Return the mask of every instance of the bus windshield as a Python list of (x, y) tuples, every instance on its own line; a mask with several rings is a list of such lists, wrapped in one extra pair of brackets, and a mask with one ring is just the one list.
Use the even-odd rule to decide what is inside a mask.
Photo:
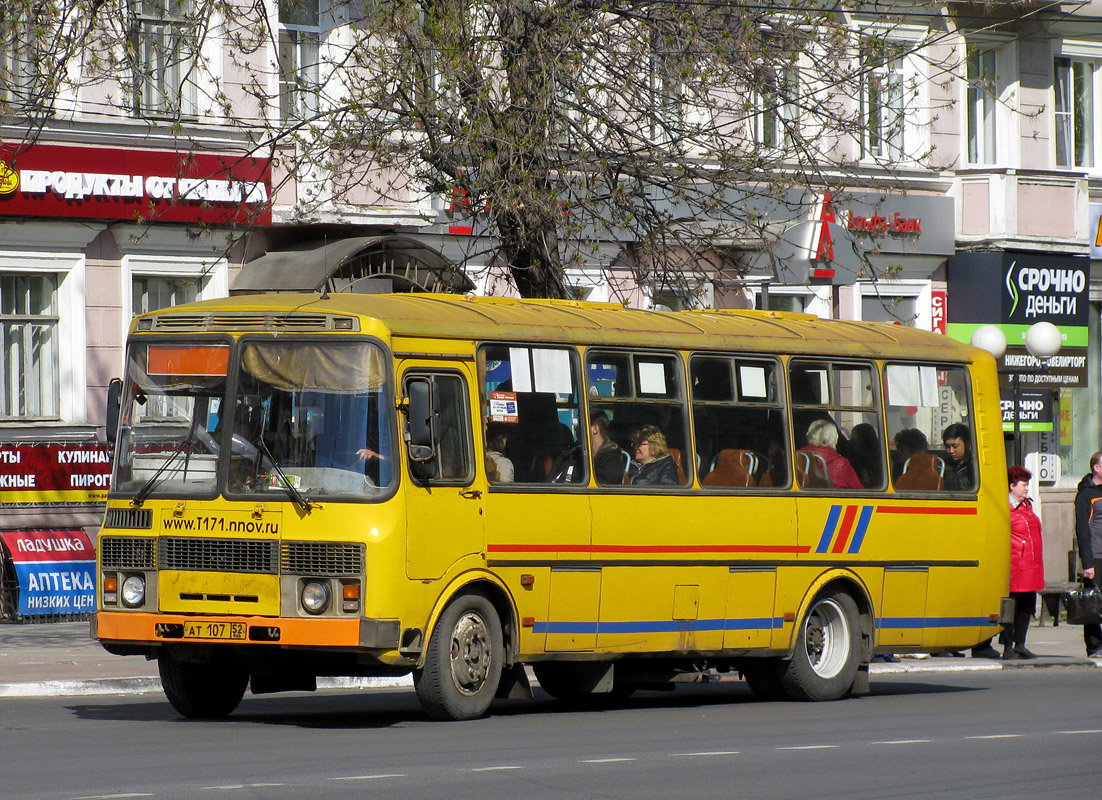
[(227, 344), (207, 345), (135, 344), (131, 349), (127, 392), (122, 408), (116, 490), (137, 493), (139, 500), (152, 494), (212, 495), (218, 489), (228, 495), (276, 499), (338, 496), (348, 499), (369, 499), (380, 496), (393, 480), (394, 447), (385, 398), (389, 397), (387, 374), (380, 348), (365, 342), (278, 341), (272, 342), (242, 341), (235, 376), (231, 376), (231, 347)]

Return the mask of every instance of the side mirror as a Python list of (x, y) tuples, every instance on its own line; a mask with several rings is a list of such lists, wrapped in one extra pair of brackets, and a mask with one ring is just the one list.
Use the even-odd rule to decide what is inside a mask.
[(106, 439), (113, 447), (117, 438), (123, 386), (122, 380), (117, 378), (109, 380), (108, 389), (106, 415)]
[(408, 397), (406, 435), (410, 460), (416, 462), (426, 462), (434, 456), (434, 448), (432, 384), (427, 379), (413, 378), (407, 384), (406, 389)]

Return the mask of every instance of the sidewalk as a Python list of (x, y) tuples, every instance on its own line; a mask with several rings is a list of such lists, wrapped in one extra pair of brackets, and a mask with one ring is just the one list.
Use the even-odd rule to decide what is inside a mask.
[[(0, 697), (68, 696), (103, 694), (131, 694), (160, 691), (157, 664), (138, 656), (114, 657), (89, 637), (89, 622), (31, 624), (0, 624)], [(1090, 659), (1085, 656), (1081, 626), (1062, 624), (1054, 628), (1049, 619), (1044, 626), (1031, 625), (1027, 645), (1039, 657), (1034, 660), (1000, 661), (967, 657), (922, 657), (904, 656), (896, 663), (874, 662), (870, 667), (871, 673), (930, 672), (1011, 669), (1050, 667), (1102, 667), (1102, 659)], [(319, 688), (363, 688), (411, 685), (409, 676), (399, 679), (319, 679)]]

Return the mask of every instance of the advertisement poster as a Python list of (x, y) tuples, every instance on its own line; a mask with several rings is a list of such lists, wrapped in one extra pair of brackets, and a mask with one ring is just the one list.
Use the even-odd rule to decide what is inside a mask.
[(22, 616), (86, 614), (95, 611), (95, 557), (94, 548), (88, 536), (81, 530), (37, 530), (33, 531), (0, 531), (0, 537), (13, 562), (19, 589), (18, 614)]
[(105, 502), (110, 484), (111, 459), (107, 446), (100, 444), (0, 444), (0, 504), (72, 503), (81, 504)]

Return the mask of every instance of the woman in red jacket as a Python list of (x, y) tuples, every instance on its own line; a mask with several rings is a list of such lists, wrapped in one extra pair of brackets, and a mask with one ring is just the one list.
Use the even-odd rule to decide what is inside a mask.
[(1031, 501), (1028, 496), (1031, 473), (1020, 466), (1011, 466), (1008, 470), (1011, 531), (1011, 560), (1010, 593), (1015, 602), (1014, 627), (1004, 630), (1000, 640), (1004, 647), (1003, 659), (1031, 659), (1037, 657), (1024, 646), (1029, 622), (1036, 609), (1036, 593), (1045, 587), (1043, 564), (1043, 548), (1040, 519), (1033, 510)]

